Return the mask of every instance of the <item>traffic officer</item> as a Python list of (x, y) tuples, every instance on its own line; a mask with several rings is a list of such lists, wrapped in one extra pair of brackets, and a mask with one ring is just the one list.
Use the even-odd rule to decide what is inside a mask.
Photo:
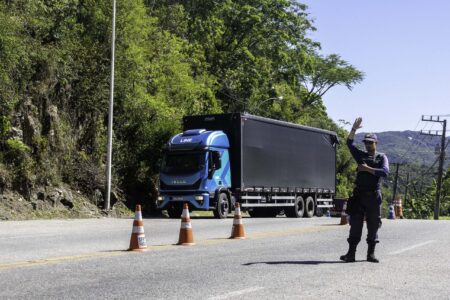
[(377, 136), (372, 133), (365, 134), (363, 141), (365, 146), (366, 151), (361, 150), (354, 146), (354, 138), (356, 130), (361, 129), (362, 118), (358, 117), (355, 121), (347, 139), (347, 145), (353, 157), (356, 161), (358, 165), (354, 191), (347, 204), (347, 213), (350, 217), (350, 231), (348, 240), (349, 246), (348, 253), (339, 258), (346, 262), (354, 262), (356, 250), (357, 246), (361, 239), (364, 217), (366, 217), (368, 231), (366, 240), (368, 244), (367, 261), (377, 263), (380, 261), (374, 256), (375, 245), (379, 242), (377, 232), (381, 224), (381, 204), (382, 200), (381, 191), (381, 179), (389, 174), (389, 167), (388, 160), (385, 154), (377, 152)]

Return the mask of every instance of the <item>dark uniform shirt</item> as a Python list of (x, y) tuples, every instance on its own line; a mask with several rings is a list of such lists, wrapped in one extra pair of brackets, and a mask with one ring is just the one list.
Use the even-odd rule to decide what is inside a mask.
[(374, 175), (368, 172), (358, 172), (357, 175), (355, 184), (357, 189), (362, 192), (370, 192), (379, 190), (381, 187), (381, 178), (387, 176), (389, 172), (389, 165), (387, 157), (385, 154), (377, 152), (373, 155), (372, 155), (365, 151), (360, 150), (353, 145), (353, 140), (347, 139), (347, 145), (352, 155), (358, 164), (366, 164), (370, 167), (375, 169), (375, 173)]

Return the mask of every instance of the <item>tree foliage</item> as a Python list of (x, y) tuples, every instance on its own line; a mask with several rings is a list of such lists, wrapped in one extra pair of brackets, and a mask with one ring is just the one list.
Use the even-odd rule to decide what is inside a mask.
[[(163, 146), (169, 137), (181, 129), (181, 119), (184, 115), (244, 111), (264, 116), (337, 131), (343, 141), (347, 133), (328, 117), (321, 97), (334, 86), (343, 85), (350, 89), (364, 78), (362, 73), (335, 54), (324, 56), (320, 54), (320, 44), (307, 36), (315, 29), (305, 6), (293, 0), (234, 0), (216, 1), (194, 0), (190, 1), (166, 0), (120, 0), (117, 7), (113, 169), (115, 189), (121, 189), (128, 195), (149, 199), (155, 191), (155, 184)], [(0, 0), (0, 165), (12, 169), (20, 165), (27, 170), (14, 177), (23, 193), (28, 194), (39, 185), (67, 183), (89, 195), (96, 189), (103, 190), (104, 176), (110, 68), (111, 0), (16, 0)], [(354, 165), (346, 148), (338, 148), (338, 195), (347, 196), (351, 188)], [(21, 152), (18, 161), (5, 154)]]

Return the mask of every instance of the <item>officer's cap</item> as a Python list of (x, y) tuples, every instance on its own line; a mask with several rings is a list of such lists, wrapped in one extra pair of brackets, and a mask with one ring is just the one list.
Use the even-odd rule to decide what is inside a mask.
[(364, 137), (363, 142), (375, 142), (376, 144), (377, 140), (378, 142), (376, 134), (372, 133), (366, 133)]

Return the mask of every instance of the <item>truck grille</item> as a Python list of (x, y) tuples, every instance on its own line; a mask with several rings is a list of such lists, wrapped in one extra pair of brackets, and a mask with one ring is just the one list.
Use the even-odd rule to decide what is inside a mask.
[(194, 184), (190, 185), (168, 185), (164, 183), (164, 182), (160, 180), (160, 189), (163, 190), (198, 190), (200, 186), (201, 180), (202, 179), (198, 179)]

